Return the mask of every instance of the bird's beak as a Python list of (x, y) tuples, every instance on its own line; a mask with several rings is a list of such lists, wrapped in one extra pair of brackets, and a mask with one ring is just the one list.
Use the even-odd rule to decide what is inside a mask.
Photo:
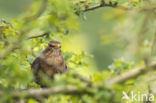
[(61, 45), (59, 44), (55, 47), (57, 48), (61, 48)]

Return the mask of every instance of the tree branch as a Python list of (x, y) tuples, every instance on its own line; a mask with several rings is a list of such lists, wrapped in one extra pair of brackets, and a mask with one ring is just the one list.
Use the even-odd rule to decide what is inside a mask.
[(110, 2), (109, 3), (101, 2), (101, 4), (99, 4), (92, 6), (89, 7), (84, 9), (83, 12), (84, 12), (92, 10), (103, 7), (117, 7), (117, 2), (114, 3)]
[[(91, 11), (99, 8), (105, 7), (109, 7), (116, 8), (124, 10), (132, 10), (132, 8), (129, 8), (124, 6), (120, 6), (119, 7), (118, 2), (112, 3), (113, 2), (105, 3), (104, 0), (101, 0), (101, 3), (96, 5), (90, 6), (85, 7), (82, 11), (83, 12)], [(142, 8), (141, 11), (146, 11), (149, 10), (147, 11), (151, 10), (149, 11), (154, 10), (156, 9), (155, 5), (154, 7), (146, 8)], [(80, 13), (75, 12), (78, 14)]]
[(49, 35), (49, 33), (45, 33), (41, 34), (28, 37), (27, 39), (32, 39), (45, 36)]
[[(71, 94), (76, 95), (74, 94), (78, 95), (86, 93), (87, 94), (92, 94), (92, 92), (85, 88), (88, 88), (88, 83), (84, 83), (81, 88), (82, 88), (84, 89), (80, 89), (76, 86), (72, 85), (61, 86), (57, 86), (49, 88), (42, 88), (42, 89), (40, 88), (24, 90), (18, 90), (10, 93), (10, 95), (14, 98), (20, 98), (22, 96), (23, 98), (23, 96), (27, 98), (32, 98), (36, 99), (42, 97), (48, 96), (56, 94)], [(110, 79), (105, 82), (106, 85), (110, 85), (118, 83), (122, 83), (128, 80), (139, 76), (140, 75), (141, 75), (151, 70), (145, 68), (147, 67), (146, 66), (143, 66), (133, 69), (130, 71), (126, 73), (120, 75), (114, 78)], [(152, 71), (156, 69), (156, 62), (153, 62), (150, 66)], [(89, 81), (90, 83), (90, 80), (82, 78), (81, 76), (80, 78), (85, 81)], [(4, 92), (2, 91), (0, 91), (0, 96), (4, 94)], [(78, 77), (80, 76), (75, 76)]]
[(13, 97), (20, 97), (22, 93), (25, 97), (35, 97), (33, 98), (44, 96), (55, 94), (63, 93), (67, 94), (65, 93), (73, 93), (78, 91), (76, 86), (68, 85), (70, 86), (59, 86), (50, 88), (36, 89), (31, 89), (22, 91), (18, 91), (17, 93), (17, 91), (13, 93), (12, 92)]
[(118, 83), (122, 83), (130, 79), (138, 77), (138, 76), (143, 74), (151, 70), (152, 70), (156, 69), (156, 62), (153, 62), (150, 66), (151, 69), (146, 69), (146, 66), (143, 66), (133, 69), (130, 71), (126, 73), (120, 75), (116, 77), (106, 81), (105, 83), (110, 85), (111, 83), (111, 85), (114, 84)]
[[(10, 95), (14, 98), (21, 98), (21, 96), (27, 98), (32, 98), (37, 99), (41, 97), (44, 97), (49, 96), (55, 94), (61, 94), (59, 93), (64, 94), (72, 94), (76, 95), (74, 94), (78, 95), (84, 93), (90, 94), (92, 92), (87, 91), (86, 89), (82, 90), (81, 90), (76, 86), (72, 85), (68, 85), (66, 86), (59, 86), (48, 88), (44, 88), (40, 89), (42, 88), (37, 88), (25, 90), (23, 90), (17, 91), (19, 90), (10, 93)], [(0, 91), (0, 96), (4, 94), (4, 92)], [(88, 85), (83, 85), (82, 89), (83, 88), (86, 88), (87, 86)]]

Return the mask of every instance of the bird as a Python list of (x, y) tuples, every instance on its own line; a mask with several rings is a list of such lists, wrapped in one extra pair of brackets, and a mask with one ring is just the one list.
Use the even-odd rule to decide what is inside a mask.
[(33, 70), (34, 78), (35, 82), (41, 86), (42, 87), (47, 87), (41, 82), (42, 78), (41, 76), (43, 75), (38, 74), (41, 72), (46, 75), (52, 80), (54, 79), (54, 75), (57, 74), (61, 74), (67, 72), (68, 72), (68, 68), (64, 58), (61, 52), (61, 43), (58, 41), (54, 41), (54, 40), (49, 42), (47, 48), (44, 50), (43, 51), (33, 62), (31, 66), (32, 72)]

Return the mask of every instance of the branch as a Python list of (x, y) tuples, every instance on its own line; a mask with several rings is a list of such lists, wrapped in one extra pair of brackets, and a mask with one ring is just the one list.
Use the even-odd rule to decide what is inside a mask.
[(126, 73), (120, 75), (116, 77), (106, 81), (105, 83), (108, 84), (112, 84), (110, 85), (118, 83), (122, 83), (130, 79), (138, 77), (138, 76), (150, 71), (151, 70), (152, 70), (156, 69), (156, 62), (155, 62), (151, 64), (150, 67), (152, 69), (146, 69), (146, 66), (143, 66), (133, 69), (130, 71)]
[[(132, 8), (129, 8), (124, 6), (120, 6), (119, 7), (118, 2), (112, 3), (113, 2), (105, 3), (104, 0), (102, 0), (101, 3), (96, 5), (90, 6), (85, 7), (82, 11), (83, 12), (85, 12), (97, 9), (103, 7), (109, 7), (116, 8), (124, 10), (132, 10)], [(142, 8), (141, 11), (146, 11), (149, 10), (147, 11), (151, 10), (149, 11), (154, 10), (156, 9), (155, 5), (154, 7), (146, 8)], [(76, 14), (79, 14), (77, 11)]]
[[(24, 39), (22, 38), (25, 34), (26, 35), (25, 33), (22, 37), (22, 33), (21, 36), (17, 39), (18, 40), (11, 43), (13, 45), (6, 47), (6, 49), (5, 50), (1, 52), (0, 57), (0, 61), (6, 57), (10, 52), (18, 48), (19, 45), (18, 44)], [(32, 39), (45, 36), (50, 34), (48, 33), (44, 33), (42, 34), (28, 37), (27, 39)]]
[[(55, 94), (61, 94), (59, 93), (64, 94), (75, 94), (80, 95), (78, 94), (85, 93), (89, 94), (92, 93), (86, 90), (87, 89), (81, 90), (76, 86), (70, 85), (66, 85), (68, 86), (59, 86), (48, 88), (41, 88), (43, 89), (39, 88), (35, 88), (33, 89), (23, 90), (17, 91), (17, 90), (13, 92), (10, 93), (10, 95), (14, 98), (21, 98), (21, 95), (23, 98), (23, 96), (27, 98), (32, 98), (37, 99), (41, 97), (44, 97), (49, 96)], [(0, 96), (4, 94), (4, 92), (0, 91)], [(86, 88), (87, 86), (88, 85), (83, 85), (82, 89), (83, 88)]]
[(78, 91), (77, 88), (78, 87), (72, 86), (58, 86), (56, 87), (50, 88), (36, 89), (31, 89), (22, 91), (18, 91), (17, 93), (17, 91), (13, 93), (12, 92), (13, 97), (20, 97), (22, 93), (25, 97), (38, 97), (50, 95), (54, 94), (63, 93), (73, 93)]
[(81, 10), (84, 12), (92, 10), (103, 7), (117, 7), (117, 2), (114, 3), (110, 2), (109, 3), (101, 2), (101, 4), (99, 4), (92, 6), (89, 7), (84, 9), (85, 10)]
[(27, 39), (32, 39), (45, 36), (49, 35), (49, 33), (45, 33), (41, 34), (28, 37)]
[[(23, 96), (27, 98), (32, 98), (37, 99), (41, 97), (44, 97), (56, 94), (63, 94), (80, 95), (85, 93), (88, 94), (92, 94), (92, 92), (85, 88), (88, 88), (88, 83), (84, 83), (81, 88), (83, 89), (80, 89), (79, 87), (72, 85), (61, 86), (57, 86), (49, 88), (42, 88), (42, 89), (40, 88), (24, 90), (18, 90), (10, 93), (10, 95), (14, 98), (21, 98), (21, 95), (23, 98)], [(122, 83), (128, 80), (139, 76), (140, 75), (141, 75), (151, 70), (147, 69), (146, 68), (145, 66), (141, 66), (141, 67), (136, 68), (126, 73), (120, 75), (116, 77), (106, 81), (105, 83), (106, 85), (110, 85), (118, 83)], [(156, 69), (156, 62), (155, 62), (150, 65), (151, 69), (152, 70)], [(5, 93), (2, 91), (0, 91), (0, 96), (1, 96)], [(90, 82), (90, 80), (82, 78), (84, 79), (81, 80), (88, 81)], [(78, 77), (80, 76), (75, 76)]]
[[(128, 8), (123, 6), (118, 6), (118, 2), (112, 3), (113, 2), (105, 3), (104, 0), (102, 0), (101, 3), (93, 6), (89, 6), (88, 8), (88, 6), (84, 8), (86, 9), (82, 10), (82, 12), (85, 12), (97, 9), (103, 7), (109, 7), (121, 9), (126, 10), (130, 10), (132, 8)], [(80, 13), (75, 12), (78, 14)]]

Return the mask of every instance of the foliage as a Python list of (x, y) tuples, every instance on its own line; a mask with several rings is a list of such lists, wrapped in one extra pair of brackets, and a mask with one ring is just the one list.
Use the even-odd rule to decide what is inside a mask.
[[(131, 0), (127, 1), (123, 0), (40, 0), (36, 1), (34, 0), (30, 8), (17, 19), (9, 21), (2, 19), (0, 23), (0, 103), (15, 103), (21, 102), (36, 103), (40, 102), (51, 103), (127, 103), (138, 103), (138, 101), (124, 100), (122, 98), (124, 90), (130, 96), (131, 91), (136, 93), (155, 94), (155, 74), (154, 70), (155, 64), (151, 64), (155, 59), (155, 55), (156, 33), (155, 29), (156, 23), (156, 2), (153, 0)], [(81, 31), (79, 19), (87, 19), (85, 12), (100, 8), (105, 8), (109, 7), (104, 16), (104, 20), (108, 21), (112, 20), (114, 22), (110, 34), (104, 33), (110, 31), (99, 32), (101, 33), (100, 38), (102, 44), (106, 46), (111, 44), (119, 47), (122, 50), (116, 53), (118, 59), (114, 59), (114, 62), (108, 67), (101, 71), (96, 70), (96, 68), (93, 69), (89, 66), (94, 62), (88, 63), (95, 57), (83, 50), (78, 51), (70, 51), (63, 49), (63, 53), (69, 68), (69, 72), (61, 75), (55, 75), (55, 79), (52, 81), (46, 76), (44, 76), (44, 81), (48, 86), (50, 88), (42, 89), (33, 81), (33, 77), (31, 69), (31, 64), (36, 57), (40, 54), (50, 40), (57, 40), (63, 43), (68, 43), (70, 39)], [(128, 72), (134, 69), (134, 72)], [(123, 78), (121, 74), (125, 74)], [(143, 100), (140, 102), (144, 102), (147, 100)], [(83, 45), (81, 42), (80, 40), (80, 44)]]

